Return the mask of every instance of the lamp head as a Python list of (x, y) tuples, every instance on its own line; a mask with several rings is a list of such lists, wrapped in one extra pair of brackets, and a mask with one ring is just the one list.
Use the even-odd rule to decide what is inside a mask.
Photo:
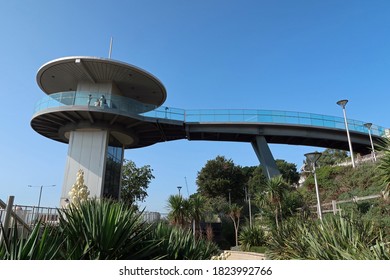
[(369, 131), (371, 129), (372, 125), (372, 123), (365, 123), (364, 125)]
[(310, 163), (316, 164), (316, 163), (321, 156), (323, 154), (319, 152), (313, 152), (311, 153), (306, 153), (305, 156), (309, 164)]
[(341, 106), (342, 108), (346, 108), (345, 107), (348, 102), (348, 100), (346, 99), (342, 99), (344, 100), (339, 100), (337, 103), (337, 105)]

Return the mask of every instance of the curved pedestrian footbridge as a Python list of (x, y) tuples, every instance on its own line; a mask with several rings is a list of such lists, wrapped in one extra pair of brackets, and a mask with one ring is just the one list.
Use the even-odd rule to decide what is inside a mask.
[[(98, 129), (105, 128), (111, 131), (111, 136), (119, 141), (125, 149), (139, 148), (155, 144), (160, 142), (184, 139), (191, 141), (223, 141), (246, 142), (251, 143), (261, 163), (265, 168), (265, 176), (271, 177), (279, 173), (268, 145), (270, 143), (297, 145), (349, 150), (344, 118), (310, 113), (274, 110), (186, 110), (163, 106), (158, 107), (139, 103), (129, 98), (121, 96), (106, 97), (105, 106), (94, 106), (91, 101), (98, 97), (97, 93), (68, 91), (60, 93), (50, 94), (37, 103), (31, 122), (32, 127), (39, 133), (49, 138), (69, 144), (69, 132), (81, 129)], [(348, 119), (348, 124), (353, 151), (363, 155), (371, 152), (369, 134), (370, 132), (374, 143), (378, 143), (388, 130), (375, 124), (368, 130), (363, 121)]]

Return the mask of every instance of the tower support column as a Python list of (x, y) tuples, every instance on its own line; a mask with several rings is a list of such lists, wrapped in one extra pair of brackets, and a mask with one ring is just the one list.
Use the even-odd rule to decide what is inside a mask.
[(254, 141), (252, 141), (252, 146), (259, 160), (262, 167), (263, 173), (268, 179), (280, 175), (280, 172), (278, 168), (271, 152), (264, 136), (256, 136), (256, 137)]
[(79, 169), (84, 170), (84, 181), (90, 192), (90, 197), (94, 197), (101, 198), (103, 194), (104, 185), (107, 148), (108, 146), (109, 132), (104, 130), (76, 130), (70, 132), (69, 143), (64, 179), (61, 196), (61, 206), (65, 206), (68, 194), (76, 180), (76, 176)]

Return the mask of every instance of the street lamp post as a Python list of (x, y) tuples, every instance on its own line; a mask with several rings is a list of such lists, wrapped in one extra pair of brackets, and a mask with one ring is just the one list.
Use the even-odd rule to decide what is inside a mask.
[(316, 193), (317, 201), (317, 211), (318, 217), (321, 221), (322, 219), (322, 212), (320, 198), (319, 192), (317, 179), (316, 174), (316, 164), (317, 160), (321, 157), (322, 153), (316, 152), (311, 152), (313, 153), (309, 153), (305, 154), (306, 160), (307, 158), (307, 163), (311, 165), (312, 167), (312, 172), (314, 177)]
[(180, 197), (181, 195), (181, 191), (180, 193), (182, 186), (177, 186), (179, 194)]
[(39, 209), (41, 201), (42, 193), (42, 191), (43, 187), (53, 187), (57, 185), (50, 185), (44, 186), (45, 185), (37, 186), (28, 185), (28, 187), (40, 187), (40, 191), (39, 195), (38, 206), (37, 205), (38, 209)]
[(372, 123), (365, 123), (364, 125), (368, 130), (369, 137), (372, 150), (373, 161), (376, 161), (376, 158), (375, 151), (372, 138), (371, 133), (371, 131)]
[(251, 201), (249, 189), (248, 190), (248, 194), (247, 192), (248, 197), (248, 201), (249, 213), (249, 220), (250, 228), (252, 228), (252, 216), (251, 205)]
[(343, 110), (343, 111), (345, 126), (347, 134), (348, 141), (351, 157), (352, 164), (353, 168), (355, 168), (355, 164), (353, 152), (352, 145), (349, 132), (347, 119), (346, 115), (346, 111), (345, 107), (348, 102), (349, 101), (345, 99), (343, 100), (339, 100), (337, 103), (337, 105), (341, 106)]

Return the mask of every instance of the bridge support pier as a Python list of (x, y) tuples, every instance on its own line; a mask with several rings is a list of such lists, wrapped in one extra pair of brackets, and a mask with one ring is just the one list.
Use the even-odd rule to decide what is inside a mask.
[(264, 136), (256, 136), (255, 140), (253, 141), (252, 142), (252, 146), (262, 166), (263, 174), (269, 179), (276, 176), (280, 175), (280, 173), (275, 161)]

